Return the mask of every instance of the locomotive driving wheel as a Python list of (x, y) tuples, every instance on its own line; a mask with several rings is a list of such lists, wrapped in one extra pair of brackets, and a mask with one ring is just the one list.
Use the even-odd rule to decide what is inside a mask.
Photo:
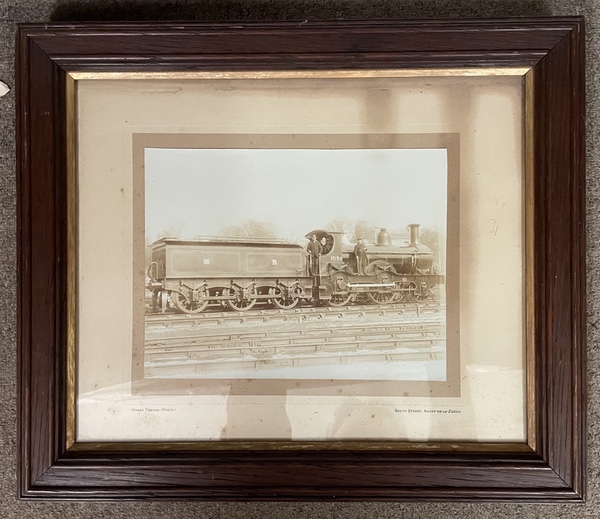
[(332, 275), (333, 286), (330, 285), (332, 293), (329, 300), (329, 304), (336, 307), (343, 306), (351, 302), (354, 295), (348, 291), (348, 275), (340, 271)]
[(331, 299), (330, 297), (329, 303), (331, 306), (338, 307), (343, 306), (351, 302), (353, 295), (345, 293), (341, 293), (339, 294), (332, 294)]
[(379, 291), (369, 292), (368, 296), (371, 301), (377, 304), (383, 304), (390, 303), (396, 300), (395, 294), (390, 291), (383, 291)]
[[(375, 276), (377, 284), (382, 284), (393, 285), (394, 283), (392, 268), (390, 264), (382, 260), (375, 260), (366, 267), (365, 271), (368, 276)], [(373, 291), (368, 292), (368, 296), (371, 301), (378, 304), (390, 303), (397, 299), (396, 294), (392, 291), (392, 287), (387, 288), (381, 287), (376, 287)]]
[(245, 297), (242, 289), (227, 288), (223, 292), (223, 296), (233, 296), (233, 298), (226, 301), (228, 306), (232, 309), (238, 311), (246, 311), (251, 309), (257, 303), (257, 293), (254, 287), (247, 289), (247, 296)]
[[(171, 292), (171, 298), (176, 308), (183, 313), (192, 314), (196, 314), (202, 312), (208, 305), (209, 301), (206, 299), (193, 300), (191, 291), (189, 291), (189, 295), (187, 296), (179, 292)], [(201, 291), (198, 295), (203, 296), (205, 292)]]

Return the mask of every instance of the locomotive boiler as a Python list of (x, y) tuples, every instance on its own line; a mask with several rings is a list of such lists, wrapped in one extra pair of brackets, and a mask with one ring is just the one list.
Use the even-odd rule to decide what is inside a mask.
[(366, 254), (366, 265), (361, 272), (355, 252), (355, 246), (343, 242), (343, 233), (314, 230), (306, 236), (315, 235), (323, 244), (322, 255), (319, 262), (319, 299), (328, 301), (333, 305), (346, 305), (362, 294), (374, 303), (408, 302), (420, 302), (431, 298), (434, 286), (444, 282), (444, 276), (437, 273), (433, 261), (433, 251), (428, 247), (420, 243), (419, 224), (409, 224), (410, 239), (407, 245), (393, 245), (389, 234), (385, 228), (380, 229), (374, 244), (367, 247)]
[(209, 306), (244, 311), (259, 305), (290, 309), (302, 302), (340, 306), (364, 299), (381, 304), (420, 302), (431, 298), (433, 287), (444, 282), (444, 277), (435, 271), (432, 250), (419, 242), (419, 224), (411, 224), (409, 244), (393, 245), (385, 228), (380, 231), (375, 242), (367, 246), (363, 256), (364, 266), (357, 257), (354, 245), (344, 243), (344, 233), (318, 230), (307, 233), (306, 238), (315, 236), (320, 245), (318, 257), (310, 258), (305, 248), (299, 245), (272, 241), (217, 239), (194, 240), (160, 239), (152, 245), (152, 260), (148, 270), (148, 288), (152, 293), (154, 308), (164, 310), (171, 305), (181, 312), (191, 314), (201, 312)]

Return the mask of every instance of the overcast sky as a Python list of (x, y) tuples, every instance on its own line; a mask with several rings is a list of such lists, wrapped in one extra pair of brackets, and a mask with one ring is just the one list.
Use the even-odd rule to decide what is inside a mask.
[(281, 238), (304, 242), (303, 236), (312, 230), (324, 228), (332, 220), (343, 217), (353, 221), (366, 220), (374, 226), (400, 232), (409, 222), (445, 230), (447, 206), (447, 155), (445, 149), (355, 149), (349, 150), (313, 149), (152, 149), (145, 150), (145, 220), (147, 237), (153, 240), (174, 229), (180, 230), (180, 238), (193, 238), (199, 236), (220, 236), (225, 227), (237, 225), (249, 220), (259, 220), (272, 224)]

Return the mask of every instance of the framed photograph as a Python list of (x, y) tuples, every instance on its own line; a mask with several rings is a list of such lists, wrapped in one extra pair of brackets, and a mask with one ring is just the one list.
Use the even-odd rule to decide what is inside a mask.
[(585, 500), (585, 216), (583, 20), (577, 17), (509, 20), (179, 24), (51, 24), (19, 26), (17, 41), (18, 116), (19, 358), (20, 496), (27, 499), (464, 500), (580, 501)]

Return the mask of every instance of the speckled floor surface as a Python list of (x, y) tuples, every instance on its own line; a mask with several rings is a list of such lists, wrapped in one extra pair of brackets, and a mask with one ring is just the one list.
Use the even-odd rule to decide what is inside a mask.
[(588, 285), (589, 419), (588, 444), (589, 472), (588, 501), (585, 505), (423, 504), (363, 503), (311, 503), (297, 504), (275, 503), (20, 503), (16, 497), (16, 263), (14, 90), (0, 98), (0, 397), (2, 404), (0, 415), (0, 518), (159, 518), (304, 518), (475, 518), (564, 518), (600, 517), (600, 362), (598, 317), (600, 310), (600, 187), (599, 169), (600, 151), (600, 64), (600, 0), (522, 0), (238, 0), (107, 1), (95, 0), (0, 0), (0, 80), (14, 88), (14, 23), (65, 20), (200, 19), (209, 20), (350, 19), (570, 15), (585, 15), (587, 35), (588, 227)]

